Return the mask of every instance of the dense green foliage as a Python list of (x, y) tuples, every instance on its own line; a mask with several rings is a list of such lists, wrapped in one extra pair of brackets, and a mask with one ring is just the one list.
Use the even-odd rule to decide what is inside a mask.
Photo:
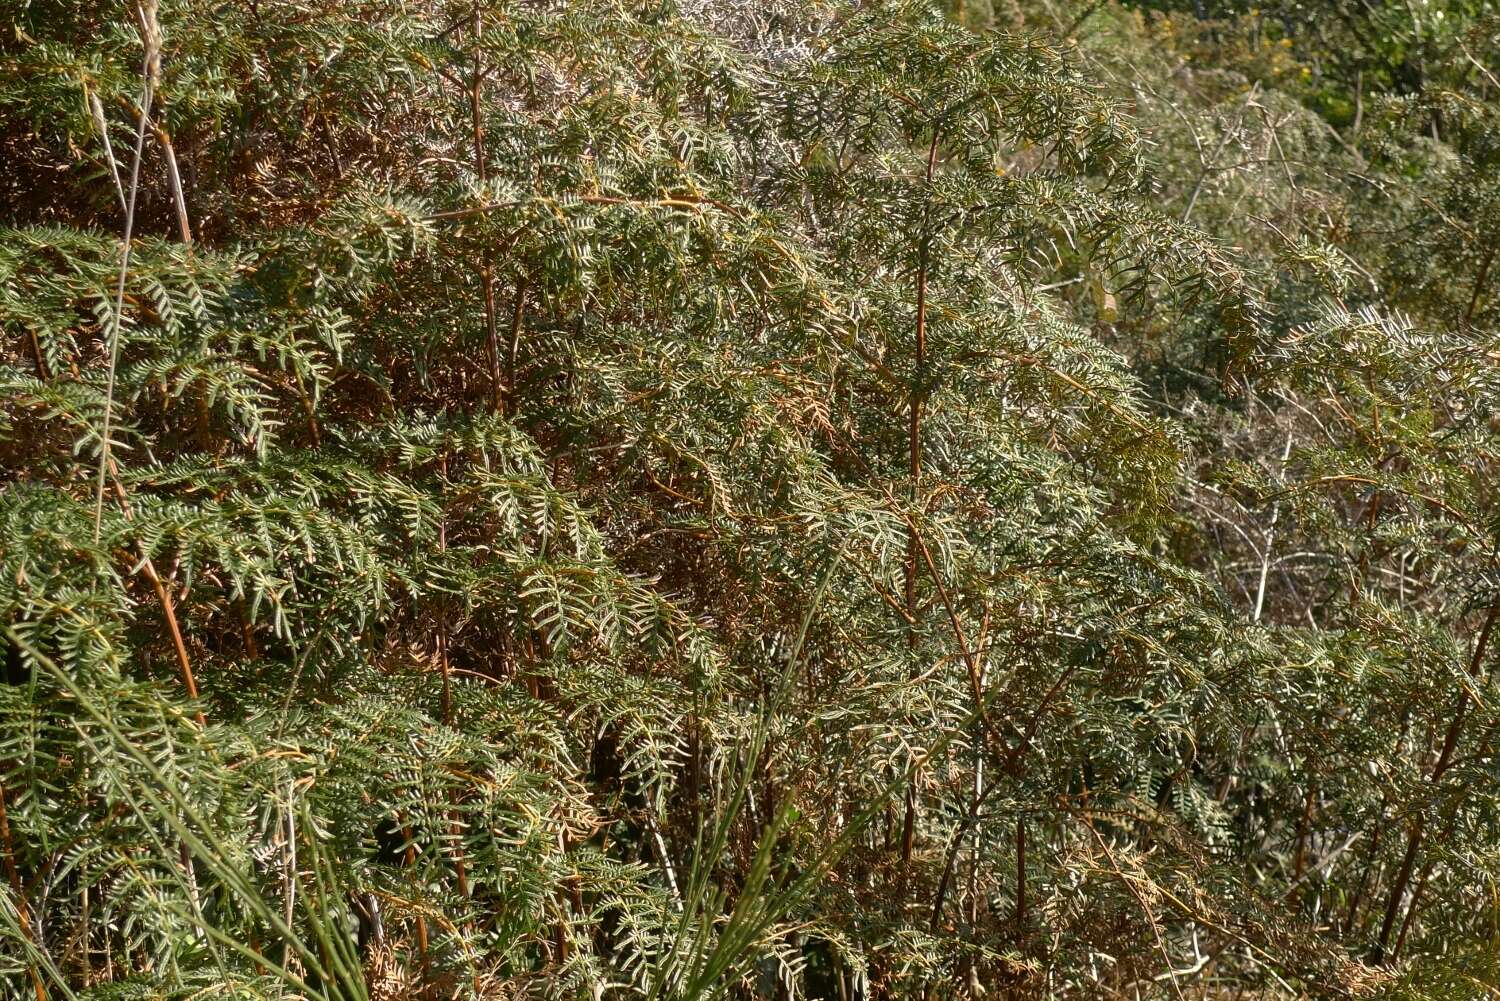
[(19, 998), (1002, 998), (1488, 998), (1500, 995), (1500, 635), (1500, 11), (1489, 1), (1224, 3), (487, 0), (7, 0), (0, 12), (0, 512), (0, 996)]

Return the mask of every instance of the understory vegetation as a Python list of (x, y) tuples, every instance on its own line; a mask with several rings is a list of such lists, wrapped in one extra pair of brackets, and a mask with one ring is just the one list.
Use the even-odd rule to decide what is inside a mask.
[(1490, 0), (1167, 2), (1057, 0), (2, 0), (0, 26), (0, 997), (19, 999), (651, 999), (1482, 999), (1500, 988), (1500, 6)]

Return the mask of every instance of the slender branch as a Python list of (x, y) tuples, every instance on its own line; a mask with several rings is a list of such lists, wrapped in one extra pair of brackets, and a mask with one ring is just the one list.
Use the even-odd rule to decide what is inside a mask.
[[(482, 189), (488, 180), (482, 98), (484, 76), (480, 48), (483, 31), (482, 7), (477, 1), (472, 7), (471, 24), (474, 45), (472, 72), (469, 91), (472, 125), (472, 137), (475, 173)], [(492, 263), (487, 254), (481, 249), (480, 275), (483, 288), (486, 353), (491, 385), (490, 409), (493, 414), (501, 411), (505, 391), (502, 380)]]
[(1165, 965), (1173, 991), (1179, 1001), (1183, 1001), (1182, 991), (1177, 981), (1178, 974), (1173, 966), (1158, 920), (1148, 901), (1134, 880), (1123, 871), (1107, 843), (1090, 821), (1085, 820), (1085, 826), (1102, 850), (1109, 862), (1111, 868), (1140, 906), (1143, 915), (1151, 929), (1159, 952)]
[(517, 369), (520, 337), (523, 324), (526, 297), (529, 285), (528, 277), (523, 274), (517, 282), (512, 314), (506, 363), (505, 384), (505, 410), (508, 415), (513, 415), (516, 409), (517, 383)]
[[(1397, 962), (1402, 953), (1410, 931), (1422, 907), (1423, 897), (1430, 878), (1438, 860), (1437, 853), (1429, 853), (1429, 857), (1424, 865), (1412, 894), (1411, 900), (1391, 952), (1391, 962)], [(1453, 809), (1449, 814), (1445, 829), (1438, 839), (1439, 843), (1447, 839), (1452, 833), (1457, 817), (1457, 810)]]
[[(926, 370), (926, 328), (929, 238), (925, 231), (920, 238), (919, 259), (916, 280), (916, 316), (914, 374), (915, 382), (910, 393), (908, 441), (908, 472), (910, 501), (915, 508), (920, 495), (922, 411)], [(907, 629), (908, 647), (914, 650), (917, 640), (915, 624), (917, 611), (918, 539), (915, 522), (908, 524), (908, 549), (905, 567), (905, 602), (909, 622), (914, 623)], [(904, 813), (901, 856), (903, 877), (909, 866), (914, 845), (916, 777), (914, 773), (907, 789)], [(927, 187), (931, 186), (941, 129), (934, 125), (926, 162), (924, 181)]]
[(1015, 929), (1017, 942), (1023, 941), (1025, 931), (1026, 913), (1026, 830), (1024, 817), (1016, 817), (1016, 884)]
[(139, 186), (139, 179), (150, 107), (154, 92), (154, 78), (150, 68), (151, 58), (149, 51), (142, 70), (143, 94), (124, 220), (120, 265), (117, 277), (114, 302), (107, 332), (108, 362), (106, 389), (101, 432), (101, 450), (96, 486), (93, 538), (96, 543), (100, 539), (107, 470), (111, 463), (112, 409), (115, 390), (124, 295), (131, 255), (131, 244)]
[[(16, 909), (22, 933), (40, 950), (40, 943), (30, 922), (30, 908), (16, 862), (16, 852), (9, 824), (4, 783), (0, 781), (0, 847), (4, 852), (5, 869), (15, 900)], [(34, 963), (28, 963), (27, 968), (37, 1001), (48, 1001), (48, 997), (40, 971)]]
[(715, 199), (683, 194), (667, 197), (647, 199), (585, 194), (572, 194), (564, 198), (544, 196), (495, 202), (432, 213), (421, 217), (422, 221), (432, 222), (458, 220), (536, 204), (559, 207), (569, 203), (612, 206), (630, 206), (645, 208), (701, 209), (706, 206), (717, 208), (737, 218), (743, 218), (742, 213), (723, 202)]
[(985, 732), (995, 741), (998, 748), (1006, 752), (1006, 759), (1010, 758), (1010, 751), (1005, 740), (996, 730), (984, 709), (982, 673), (977, 658), (967, 640), (954, 603), (937, 569), (929, 548), (921, 536), (914, 518), (909, 513), (905, 518), (908, 524), (909, 538), (920, 554), (935, 586), (938, 591), (966, 667), (971, 689), (971, 695), (978, 710), (981, 724)]
[(194, 242), (186, 204), (185, 195), (174, 146), (167, 132), (158, 126), (154, 131), (163, 151), (167, 169), (167, 174), (173, 197), (180, 239), (182, 243), (190, 245)]
[(1491, 244), (1477, 274), (1472, 294), (1463, 318), (1462, 324), (1465, 329), (1472, 327), (1472, 320), (1485, 285), (1490, 267), (1500, 249), (1500, 241)]
[(1213, 163), (1238, 131), (1248, 110), (1254, 102), (1258, 94), (1259, 86), (1258, 82), (1251, 87), (1232, 126), (1226, 129), (1222, 135), (1218, 144), (1209, 157), (1200, 160), (1202, 169), (1180, 221), (1185, 224), (1189, 221), (1207, 179), (1212, 170)]
[(108, 121), (105, 115), (102, 103), (94, 89), (87, 89), (87, 100), (93, 124), (99, 133), (104, 148), (106, 160), (122, 215), (128, 214), (128, 199), (120, 177), (119, 166), (114, 154), (108, 128)]
[[(417, 935), (418, 954), (421, 968), (421, 984), (419, 995), (424, 999), (433, 997), (433, 984), (431, 960), (429, 952), (429, 937), (427, 925), (424, 915), (420, 912), (415, 915), (415, 927)], [(403, 825), (402, 833), (406, 841), (404, 853), (406, 869), (411, 870), (415, 867), (416, 855), (411, 829)], [(411, 877), (415, 885), (415, 874)]]
[(1386, 825), (1385, 820), (1386, 803), (1383, 799), (1373, 827), (1370, 847), (1343, 924), (1343, 933), (1346, 937), (1352, 933), (1370, 876), (1377, 862), (1381, 836)]
[[(935, 893), (930, 925), (933, 930), (937, 928), (959, 849), (963, 840), (979, 817), (981, 809), (1000, 786), (999, 782), (992, 782), (981, 796), (975, 798), (969, 810), (956, 831), (949, 847), (943, 871)], [(1020, 740), (1010, 751), (1001, 766), (1002, 772), (1017, 775), (1022, 753), (1029, 746), (1045, 710), (1056, 693), (1079, 666), (1075, 662), (1067, 667), (1054, 682), (1040, 702)], [(987, 699), (976, 710), (976, 717), (983, 718), (984, 708), (989, 704)]]
[[(137, 27), (146, 53), (147, 71), (153, 85), (157, 85), (161, 79), (162, 33), (158, 17), (158, 0), (141, 0), (136, 7)], [(152, 123), (151, 128), (163, 150), (169, 184), (172, 194), (180, 238), (185, 245), (193, 242), (182, 181), (174, 146), (170, 136), (160, 124)], [(144, 102), (141, 116), (149, 118)]]
[[(1424, 819), (1420, 816), (1414, 821), (1400, 869), (1391, 890), (1377, 943), (1377, 957), (1385, 957), (1397, 914), (1410, 882), (1418, 852), (1422, 844), (1425, 831)], [(1428, 780), (1429, 785), (1436, 786), (1450, 766), (1467, 714), (1471, 697), (1469, 688), (1466, 684), (1462, 689), (1436, 763)], [(1477, 674), (1482, 664), (1493, 627), (1500, 614), (1500, 603), (1492, 607), (1476, 639), (1469, 672), (1471, 677)], [(1415, 893), (1411, 906), (1417, 905)]]
[[(186, 693), (195, 702), (199, 696), (198, 686), (175, 610), (175, 606), (170, 593), (144, 546), (140, 545), (139, 549), (141, 573), (153, 587), (162, 610), (172, 643)], [(111, 459), (109, 470), (114, 493), (123, 515), (127, 521), (133, 521), (133, 516), (124, 487), (120, 480), (117, 468)], [(200, 726), (206, 725), (204, 714), (199, 709), (194, 716)]]

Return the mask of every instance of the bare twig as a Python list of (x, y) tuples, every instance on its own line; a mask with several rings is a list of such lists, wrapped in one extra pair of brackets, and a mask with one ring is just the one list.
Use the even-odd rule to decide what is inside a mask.
[(126, 200), (120, 264), (116, 284), (114, 302), (107, 332), (108, 364), (104, 410), (101, 433), (100, 456), (96, 486), (94, 528), (93, 541), (98, 542), (101, 532), (106, 476), (111, 460), (112, 410), (117, 370), (124, 295), (131, 255), (131, 246), (141, 167), (150, 109), (153, 99), (159, 55), (151, 50), (149, 36), (143, 36), (148, 46), (143, 62), (142, 77), (142, 98), (135, 150), (132, 161), (128, 196)]
[[(162, 33), (158, 17), (158, 0), (141, 0), (136, 9), (138, 27), (147, 56), (147, 63), (153, 87), (159, 83), (161, 74)], [(169, 135), (160, 125), (152, 124), (153, 131), (162, 147), (167, 169), (167, 175), (173, 197), (180, 237), (184, 244), (192, 244), (192, 236), (181, 177), (174, 147)], [(143, 116), (149, 118), (146, 108), (147, 102), (143, 102)]]
[(1254, 103), (1259, 91), (1258, 81), (1250, 89), (1232, 127), (1226, 129), (1214, 151), (1206, 158), (1200, 158), (1202, 170), (1189, 199), (1181, 220), (1184, 224), (1188, 222), (1208, 177), (1212, 171), (1213, 163), (1238, 131), (1245, 114)]

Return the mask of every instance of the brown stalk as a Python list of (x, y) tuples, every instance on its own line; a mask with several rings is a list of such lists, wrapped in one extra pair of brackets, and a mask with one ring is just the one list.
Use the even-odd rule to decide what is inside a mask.
[[(151, 125), (150, 112), (161, 70), (162, 41), (155, 0), (144, 0), (136, 7), (137, 25), (144, 49), (142, 73), (143, 93), (139, 110), (137, 141), (132, 163), (128, 198), (116, 170), (116, 164), (105, 133), (104, 140), (116, 189), (121, 195), (125, 216), (120, 270), (118, 274), (110, 340), (110, 358), (97, 487), (94, 533), (97, 542), (100, 530), (107, 473), (117, 500), (126, 519), (132, 520), (131, 510), (115, 463), (110, 453), (112, 404), (118, 356), (119, 325), (130, 259), (131, 241), (146, 130), (149, 126), (157, 132), (168, 155), (169, 176), (172, 182), (183, 242), (191, 242), (191, 234), (174, 154), (169, 140), (159, 128)], [(152, 585), (162, 609), (186, 691), (191, 699), (198, 699), (198, 689), (171, 596), (148, 554), (142, 548), (140, 571)], [(201, 709), (195, 714), (199, 726), (206, 725)], [(103, 123), (102, 108), (95, 108), (96, 117)]]
[[(142, 571), (154, 588), (164, 616), (173, 644), (184, 686), (189, 698), (196, 701), (199, 693), (189, 657), (170, 594), (150, 558), (146, 557), (142, 564)], [(204, 714), (199, 710), (194, 713), (199, 726), (206, 726)]]
[(517, 283), (511, 323), (506, 365), (505, 384), (505, 409), (508, 414), (514, 414), (516, 406), (517, 380), (517, 365), (520, 336), (524, 314), (526, 296), (529, 282), (523, 274)]
[(1306, 851), (1308, 837), (1316, 795), (1317, 787), (1314, 785), (1309, 787), (1305, 799), (1297, 830), (1292, 877), (1292, 887), (1287, 896), (1287, 906), (1292, 906), (1297, 898), (1306, 860)]
[[(912, 388), (909, 407), (908, 454), (909, 462), (909, 491), (911, 503), (915, 506), (920, 495), (921, 471), (921, 429), (926, 361), (926, 327), (929, 247), (927, 236), (923, 234), (920, 248), (916, 284), (915, 375), (917, 384)], [(905, 601), (908, 621), (914, 624), (908, 629), (908, 647), (914, 650), (917, 640), (915, 622), (917, 614), (918, 540), (915, 522), (908, 522), (908, 549), (905, 567)], [(916, 772), (910, 778), (905, 797), (901, 855), (903, 882), (913, 854), (916, 798)], [(938, 146), (939, 129), (934, 125), (926, 163), (924, 182), (931, 186)]]
[(1018, 942), (1023, 940), (1025, 932), (1026, 910), (1026, 831), (1024, 818), (1018, 817), (1016, 823), (1016, 892), (1015, 925), (1016, 938)]
[[(1423, 908), (1423, 896), (1438, 858), (1430, 856), (1418, 878), (1407, 912), (1397, 936), (1397, 940), (1391, 955), (1392, 962), (1397, 961), (1402, 953), (1407, 936), (1415, 919)], [(1445, 814), (1444, 830), (1438, 838), (1438, 843), (1444, 842), (1451, 836), (1456, 825), (1458, 812), (1462, 805), (1467, 788), (1466, 784), (1457, 790)], [(1474, 757), (1481, 760), (1488, 755), (1494, 731), (1490, 731), (1482, 742)]]
[[(469, 90), (475, 172), (481, 187), (488, 182), (482, 100), (484, 73), (479, 45), (483, 34), (482, 7), (477, 1), (472, 7), (471, 24), (474, 46), (472, 69)], [(500, 349), (496, 317), (496, 308), (492, 264), (487, 255), (482, 252), (480, 272), (484, 298), (484, 315), (486, 338), (486, 354), (491, 384), (490, 411), (495, 414), (501, 411), (505, 392), (502, 380)]]
[[(1424, 893), (1437, 861), (1437, 857), (1434, 853), (1425, 863), (1412, 894), (1412, 899), (1400, 928), (1391, 955), (1392, 962), (1399, 960), (1409, 933), (1422, 906)], [(1449, 813), (1444, 832), (1439, 838), (1439, 842), (1446, 840), (1452, 833), (1457, 819), (1456, 806)]]
[[(738, 218), (743, 218), (742, 214), (731, 206), (718, 200), (689, 194), (647, 199), (587, 194), (573, 194), (568, 199), (581, 204), (631, 206), (643, 208), (668, 208), (701, 209), (705, 206), (711, 206)], [(442, 221), (467, 218), (536, 203), (557, 204), (558, 199), (548, 198), (506, 200), (433, 213), (422, 217), (423, 221)]]
[[(1425, 832), (1424, 820), (1420, 815), (1413, 824), (1403, 860), (1389, 897), (1378, 940), (1376, 954), (1379, 959), (1384, 957), (1401, 903), (1411, 879), (1416, 860)], [(1436, 786), (1450, 766), (1469, 709), (1470, 693), (1467, 684), (1461, 692), (1436, 763), (1428, 780), (1429, 785)], [(1483, 662), (1493, 627), (1500, 614), (1500, 604), (1492, 607), (1477, 637), (1469, 669), (1470, 676), (1476, 675)], [(1415, 893), (1410, 906), (1414, 908), (1419, 904)]]
[[(438, 621), (435, 639), (442, 686), (440, 700), (441, 714), (444, 725), (452, 727), (453, 721), (451, 698), (451, 676), (447, 645), (447, 623), (446, 604), (440, 603), (438, 610)], [(446, 514), (442, 513), (439, 518), (437, 547), (440, 554), (447, 550)], [(445, 487), (447, 478), (447, 458), (445, 454), (439, 457), (439, 470)]]
[(36, 374), (38, 379), (46, 382), (50, 377), (45, 361), (43, 352), (34, 329), (28, 326), (28, 335), (33, 354)]
[[(23, 885), (15, 862), (16, 854), (8, 819), (6, 804), (6, 790), (0, 782), (0, 847), (3, 847), (6, 873), (16, 900), (16, 909), (23, 935), (40, 950), (40, 945), (30, 924), (29, 906)], [(33, 964), (28, 963), (27, 968), (37, 1001), (48, 1001), (48, 996), (39, 969)]]
[[(935, 930), (939, 923), (947, 891), (962, 842), (978, 818), (980, 810), (1001, 784), (994, 782), (986, 789), (983, 795), (975, 798), (969, 810), (961, 822), (950, 844), (943, 871), (935, 893), (930, 927)], [(1014, 775), (1018, 773), (1022, 754), (1029, 746), (1042, 716), (1053, 697), (1076, 669), (1077, 663), (1068, 666), (1059, 676), (1045, 694), (1034, 712), (1020, 741), (1011, 749), (1002, 763), (1001, 772)]]
[[(153, 91), (159, 84), (161, 76), (162, 34), (159, 21), (157, 0), (142, 0), (136, 6), (137, 26), (145, 52), (146, 69)], [(192, 244), (192, 237), (181, 178), (174, 147), (169, 136), (163, 128), (150, 122), (151, 129), (162, 146), (166, 162), (169, 184), (172, 191), (180, 237), (184, 244)], [(149, 101), (141, 109), (141, 120), (144, 126), (149, 120)]]
[(929, 930), (935, 933), (940, 925), (947, 892), (952, 879), (959, 851), (965, 838), (971, 830), (988, 795), (973, 796), (969, 809), (954, 834), (949, 847), (935, 893), (929, 923)]
[[(139, 552), (141, 558), (140, 571), (152, 586), (162, 610), (172, 643), (185, 689), (190, 699), (196, 701), (200, 695), (191, 662), (175, 611), (175, 606), (170, 593), (149, 555), (142, 547)], [(109, 462), (109, 471), (114, 494), (126, 521), (133, 521), (133, 514), (115, 464), (111, 458)], [(204, 714), (199, 709), (194, 716), (200, 726), (206, 726)]]
[(100, 446), (101, 452), (95, 494), (94, 541), (98, 541), (101, 529), (107, 469), (111, 466), (112, 405), (117, 372), (121, 319), (131, 254), (131, 241), (148, 118), (154, 92), (155, 66), (159, 69), (159, 58), (148, 46), (142, 72), (142, 99), (138, 124), (136, 145), (132, 161), (129, 195), (126, 204), (121, 249), (121, 256), (108, 335), (109, 359)]
[[(169, 185), (171, 189), (178, 232), (181, 242), (190, 245), (194, 242), (175, 147), (169, 134), (163, 127), (149, 119), (150, 101), (137, 106), (124, 97), (116, 97), (115, 101), (120, 107), (144, 120), (144, 127), (151, 132), (163, 149)], [(109, 159), (112, 170), (117, 167), (110, 152)], [(119, 179), (116, 175), (116, 188), (120, 189)], [(131, 210), (126, 206), (127, 215)]]
[(982, 728), (993, 740), (1000, 750), (1004, 750), (1008, 759), (1009, 753), (1006, 741), (995, 729), (985, 709), (980, 668), (977, 659), (968, 642), (950, 594), (937, 570), (929, 549), (922, 538), (914, 519), (909, 515), (904, 519), (908, 522), (909, 540), (917, 549), (938, 592), (961, 652), (966, 668), (973, 698)]
[(1481, 265), (1475, 280), (1474, 288), (1463, 319), (1464, 328), (1470, 328), (1472, 324), (1472, 319), (1484, 288), (1490, 267), (1500, 249), (1500, 242), (1491, 245)]
[[(1174, 993), (1179, 1001), (1183, 1001), (1183, 994), (1172, 966), (1171, 958), (1162, 935), (1160, 924), (1148, 901), (1134, 880), (1122, 870), (1113, 852), (1090, 820), (1085, 819), (1085, 825), (1109, 861), (1109, 865), (1121, 882), (1136, 900), (1148, 925), (1151, 929), (1159, 952), (1161, 956)], [(1153, 883), (1153, 888), (1163, 891), (1166, 896), (1171, 896), (1164, 888), (1158, 887)]]
[(1346, 936), (1352, 933), (1371, 873), (1379, 859), (1379, 848), (1381, 836), (1385, 827), (1385, 802), (1383, 799), (1377, 816), (1372, 835), (1370, 848), (1344, 922), (1343, 929)]
[(169, 135), (160, 126), (154, 126), (153, 131), (162, 147), (166, 163), (169, 182), (173, 196), (179, 232), (182, 243), (189, 245), (194, 243), (187, 210), (184, 191), (175, 150)]
[[(444, 725), (451, 727), (454, 722), (451, 689), (451, 667), (448, 652), (448, 624), (446, 603), (442, 603), (440, 598), (436, 636), (436, 646), (442, 686), (440, 699), (441, 713)], [(461, 840), (455, 850), (454, 868), (460, 894), (466, 898), (470, 896), (466, 865)], [(455, 813), (450, 819), (451, 833), (461, 839), (462, 827), (456, 813), (456, 793), (450, 793), (450, 800), (455, 806)], [(446, 516), (439, 520), (438, 550), (443, 553), (447, 549)], [(440, 471), (446, 484), (447, 472), (447, 458), (444, 454), (439, 461)]]
[(321, 435), (319, 423), (316, 416), (315, 405), (311, 397), (308, 393), (301, 373), (294, 368), (293, 372), (296, 389), (303, 408), (308, 430), (310, 443), (315, 449), (321, 447)]
[[(429, 951), (429, 939), (427, 925), (424, 917), (419, 911), (415, 916), (415, 927), (417, 934), (417, 944), (423, 979), (420, 995), (425, 998), (432, 996), (432, 975)], [(415, 852), (410, 827), (402, 827), (402, 833), (407, 842), (405, 849), (405, 862), (408, 870), (415, 866)]]

